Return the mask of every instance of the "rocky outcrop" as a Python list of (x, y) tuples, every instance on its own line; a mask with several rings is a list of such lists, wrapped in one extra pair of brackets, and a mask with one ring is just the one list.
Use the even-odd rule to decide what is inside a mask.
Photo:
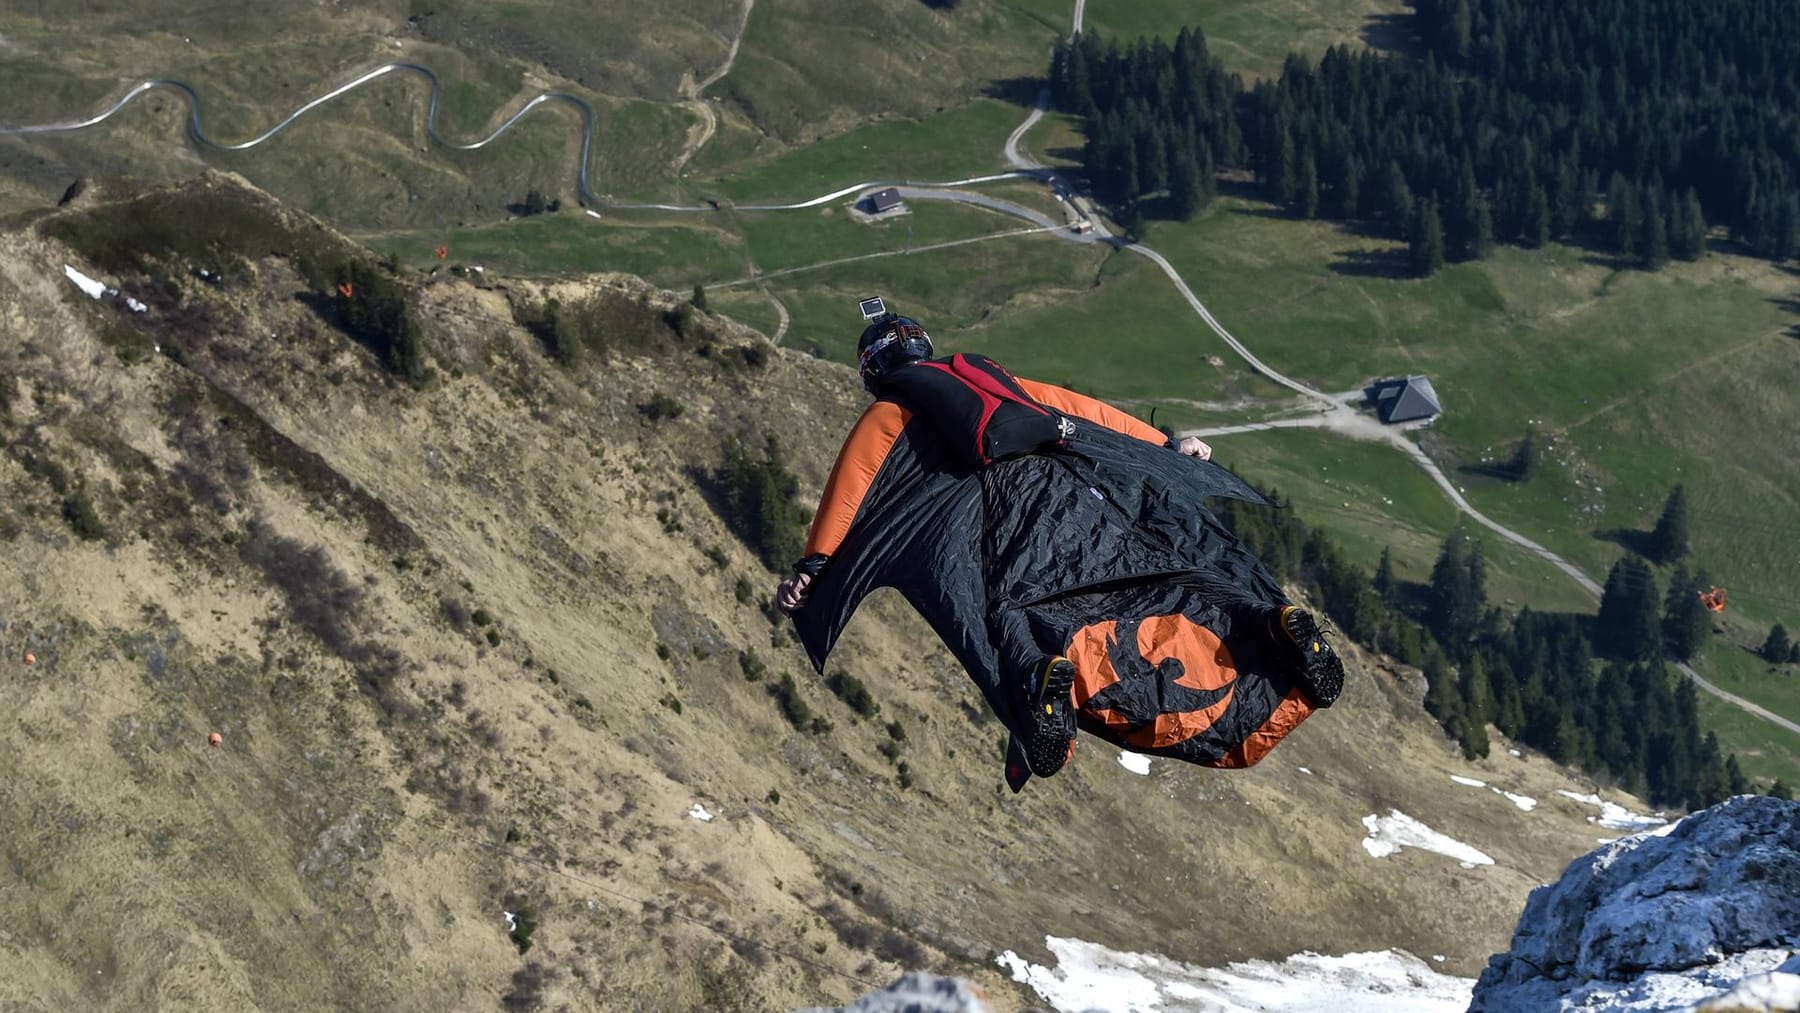
[(1471, 1013), (1579, 1008), (1583, 1010), (1685, 1010), (1716, 1001), (1730, 990), (1746, 1002), (1722, 1007), (1735, 1010), (1791, 1009), (1800, 981), (1792, 956), (1800, 943), (1800, 804), (1761, 796), (1740, 796), (1684, 819), (1666, 830), (1616, 841), (1572, 863), (1558, 882), (1532, 891), (1508, 952), (1492, 957), (1474, 991)]
[(991, 1013), (991, 1008), (971, 984), (961, 979), (937, 976), (920, 972), (908, 972), (887, 987), (863, 996), (846, 1006), (832, 1009), (822, 1008), (799, 1010), (794, 1013)]

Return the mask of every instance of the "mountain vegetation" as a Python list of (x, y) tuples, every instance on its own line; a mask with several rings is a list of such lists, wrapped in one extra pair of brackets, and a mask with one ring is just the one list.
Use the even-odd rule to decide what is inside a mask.
[(1488, 602), (1482, 546), (1459, 525), (1446, 539), (1426, 587), (1406, 587), (1395, 581), (1387, 554), (1373, 577), (1345, 558), (1322, 529), (1309, 527), (1273, 493), (1274, 508), (1225, 503), (1220, 516), (1283, 580), (1298, 583), (1326, 607), (1342, 632), (1364, 646), (1421, 668), (1427, 681), (1426, 708), (1470, 758), (1488, 755), (1488, 725), (1562, 763), (1577, 766), (1663, 806), (1701, 808), (1751, 788), (1733, 756), (1723, 754), (1715, 735), (1701, 732), (1692, 680), (1672, 677), (1662, 657), (1691, 657), (1711, 631), (1697, 593), (1704, 581), (1679, 571), (1665, 601), (1660, 598), (1654, 569), (1636, 555), (1623, 558), (1610, 574), (1597, 616), (1537, 612), (1526, 608), (1509, 617)]
[(1185, 30), (1173, 46), (1141, 39), (1128, 45), (1083, 35), (1058, 47), (1050, 74), (1061, 107), (1086, 117), (1085, 165), (1101, 198), (1127, 204), (1169, 188), (1178, 212), (1192, 208), (1192, 184), (1174, 171), (1185, 160), (1210, 155), (1220, 167), (1252, 171), (1268, 198), (1298, 216), (1378, 223), (1409, 240), (1413, 273), (1431, 273), (1445, 260), (1481, 259), (1496, 241), (1536, 247), (1554, 239), (1586, 242), (1650, 269), (1700, 256), (1711, 225), (1722, 225), (1753, 254), (1782, 261), (1800, 253), (1800, 146), (1793, 142), (1800, 105), (1800, 25), (1772, 0), (1739, 0), (1701, 5), (1672, 0), (1567, 4), (1547, 0), (1421, 0), (1414, 20), (1425, 49), (1422, 60), (1333, 46), (1316, 61), (1292, 54), (1279, 76), (1246, 89), (1209, 54), (1199, 29)]

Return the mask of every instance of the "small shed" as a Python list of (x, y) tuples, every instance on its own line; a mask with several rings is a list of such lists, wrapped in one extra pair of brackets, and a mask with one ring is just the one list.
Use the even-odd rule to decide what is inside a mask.
[(1368, 403), (1373, 406), (1382, 423), (1394, 423), (1429, 418), (1441, 413), (1441, 403), (1429, 379), (1423, 375), (1413, 375), (1408, 377), (1380, 380), (1364, 390)]
[(896, 188), (889, 187), (877, 191), (867, 197), (865, 201), (870, 213), (881, 214), (902, 206), (903, 202), (901, 196)]

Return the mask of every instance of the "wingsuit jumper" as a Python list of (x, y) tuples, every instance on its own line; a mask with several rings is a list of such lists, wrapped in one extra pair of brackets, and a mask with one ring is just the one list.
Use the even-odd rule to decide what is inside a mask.
[(1010, 734), (1005, 778), (1016, 793), (1032, 775), (1051, 776), (1074, 754), (1077, 726), (1129, 750), (1223, 768), (1252, 766), (1315, 710), (1332, 705), (1342, 689), (1343, 665), (1308, 612), (1292, 604), (1266, 569), (1203, 504), (1211, 496), (1267, 502), (1234, 474), (1209, 460), (1210, 449), (1194, 437), (1178, 442), (1115, 407), (1057, 386), (1014, 377), (988, 357), (966, 352), (936, 359), (923, 326), (880, 308), (858, 341), (863, 385), (876, 397), (848, 436), (826, 484), (803, 557), (777, 591), (777, 605), (792, 616), (802, 643), (819, 671), (854, 611), (871, 590), (892, 586), (916, 609), (966, 669)]

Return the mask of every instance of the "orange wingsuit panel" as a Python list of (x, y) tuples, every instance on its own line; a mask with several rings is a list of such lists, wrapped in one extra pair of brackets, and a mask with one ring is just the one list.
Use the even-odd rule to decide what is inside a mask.
[(1122, 411), (1096, 399), (1085, 396), (1055, 385), (1015, 377), (1020, 386), (1032, 397), (1041, 403), (1066, 414), (1081, 418), (1123, 434), (1160, 445), (1168, 439), (1160, 430)]
[[(1110, 656), (1116, 642), (1116, 621), (1106, 621), (1083, 628), (1073, 638), (1067, 655), (1078, 669), (1073, 698), (1078, 709), (1119, 732), (1123, 741), (1136, 746), (1151, 748), (1170, 746), (1204, 732), (1232, 702), (1232, 692), (1226, 691), (1215, 704), (1198, 711), (1165, 713), (1156, 716), (1150, 724), (1132, 730), (1132, 722), (1111, 708), (1088, 709), (1088, 701), (1120, 679)], [(1238, 677), (1230, 652), (1216, 634), (1179, 614), (1145, 618), (1138, 627), (1136, 649), (1152, 667), (1170, 657), (1180, 658), (1184, 671), (1175, 683), (1198, 691), (1228, 689)]]
[(805, 549), (805, 555), (832, 555), (847, 535), (867, 494), (888, 455), (912, 414), (891, 401), (875, 401), (861, 416), (846, 440), (827, 480)]
[(1241, 768), (1255, 765), (1287, 735), (1300, 725), (1315, 709), (1301, 691), (1297, 688), (1289, 691), (1267, 721), (1238, 747), (1212, 765), (1221, 768)]

